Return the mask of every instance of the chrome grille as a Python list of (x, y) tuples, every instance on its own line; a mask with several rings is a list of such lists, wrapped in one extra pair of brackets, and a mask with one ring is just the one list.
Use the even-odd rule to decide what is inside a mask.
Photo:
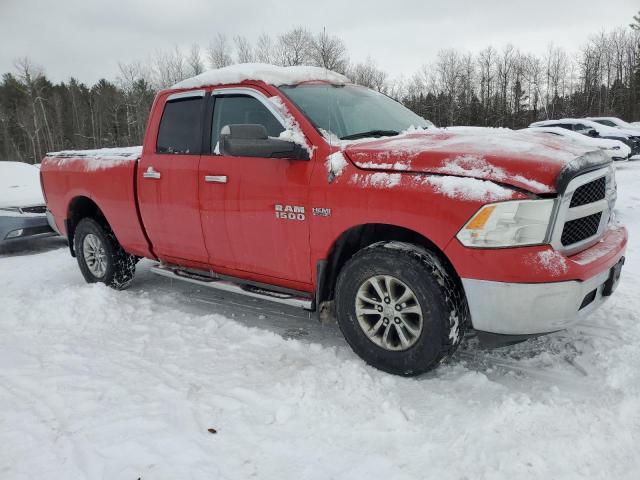
[(576, 189), (572, 196), (570, 204), (570, 208), (591, 203), (604, 199), (606, 195), (606, 180), (605, 176), (581, 186)]
[(602, 211), (598, 213), (566, 222), (564, 226), (561, 238), (561, 242), (564, 247), (587, 239), (597, 234), (602, 215)]
[(603, 236), (610, 219), (616, 197), (614, 173), (613, 166), (609, 166), (580, 175), (572, 179), (567, 186), (564, 193), (558, 198), (555, 221), (551, 236), (551, 243), (555, 249), (562, 252), (566, 255), (572, 255), (592, 246)]

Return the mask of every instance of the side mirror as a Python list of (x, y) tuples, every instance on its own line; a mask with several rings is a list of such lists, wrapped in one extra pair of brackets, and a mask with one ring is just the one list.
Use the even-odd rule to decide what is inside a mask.
[(221, 155), (231, 156), (273, 158), (285, 158), (303, 160), (309, 160), (309, 155), (306, 149), (293, 142), (271, 137), (268, 136), (266, 128), (262, 125), (258, 124), (236, 124), (224, 126), (220, 132), (219, 147)]
[(588, 131), (588, 135), (592, 137), (598, 137), (599, 135), (599, 134), (596, 129), (592, 129)]

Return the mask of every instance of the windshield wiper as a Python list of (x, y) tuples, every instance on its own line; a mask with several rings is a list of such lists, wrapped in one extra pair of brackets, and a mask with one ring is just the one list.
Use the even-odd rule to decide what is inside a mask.
[(394, 130), (372, 130), (340, 137), (341, 140), (357, 139), (370, 137), (394, 136), (399, 134), (399, 132)]

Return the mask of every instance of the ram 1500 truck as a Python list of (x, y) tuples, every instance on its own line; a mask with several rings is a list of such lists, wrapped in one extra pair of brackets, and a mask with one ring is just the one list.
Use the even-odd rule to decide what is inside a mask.
[(414, 375), (431, 369), (458, 347), (467, 328), (513, 340), (563, 329), (595, 310), (615, 291), (624, 259), (628, 232), (613, 219), (616, 188), (613, 166), (607, 156), (541, 134), (468, 128), (439, 129), (382, 93), (349, 83), (342, 75), (311, 67), (273, 67), (253, 64), (210, 71), (156, 94), (142, 147), (51, 153), (43, 161), (42, 178), (47, 204), (57, 228), (67, 239), (85, 280), (124, 289), (131, 281), (140, 257), (156, 260), (152, 270), (160, 275), (309, 309), (334, 312), (341, 331), (355, 352), (373, 366), (395, 374)]

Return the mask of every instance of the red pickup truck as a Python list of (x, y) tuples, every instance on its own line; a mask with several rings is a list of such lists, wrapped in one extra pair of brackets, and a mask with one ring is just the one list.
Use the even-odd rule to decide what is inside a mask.
[(623, 264), (628, 232), (612, 219), (616, 193), (614, 169), (608, 157), (537, 133), (467, 128), (439, 129), (383, 94), (350, 83), (344, 76), (311, 67), (278, 67), (243, 65), (207, 72), (157, 94), (142, 147), (51, 153), (42, 162), (42, 181), (52, 225), (67, 238), (85, 280), (124, 289), (131, 281), (141, 256), (157, 261), (152, 271), (172, 278), (333, 314), (351, 348), (369, 364), (393, 374), (414, 375), (431, 369), (457, 348), (467, 328), (515, 342), (529, 336), (561, 330), (593, 311), (615, 290)]

